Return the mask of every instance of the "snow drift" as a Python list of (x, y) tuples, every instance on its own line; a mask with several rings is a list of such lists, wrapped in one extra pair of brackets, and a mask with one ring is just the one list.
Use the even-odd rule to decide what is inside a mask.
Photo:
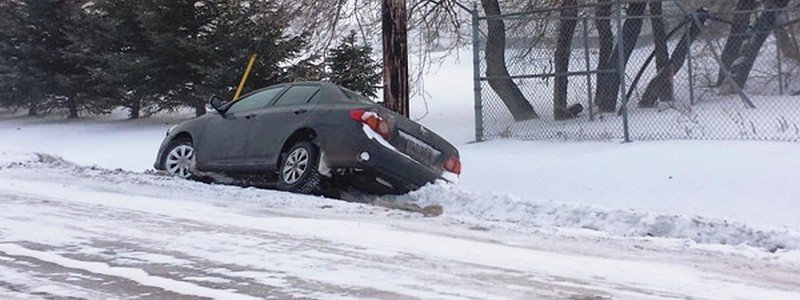
[(744, 224), (720, 219), (705, 218), (701, 216), (661, 215), (633, 210), (612, 210), (586, 205), (541, 201), (524, 200), (505, 193), (486, 194), (467, 191), (453, 185), (440, 183), (434, 185), (430, 185), (402, 197), (403, 200), (417, 202), (422, 205), (437, 204), (444, 206), (445, 214), (469, 217), (492, 222), (508, 222), (530, 227), (562, 227), (594, 230), (627, 237), (653, 237), (687, 239), (697, 243), (735, 245), (747, 245), (764, 249), (773, 252), (783, 249), (790, 250), (800, 249), (800, 232), (787, 230), (760, 230)]
[[(760, 248), (770, 252), (800, 249), (800, 232), (789, 230), (762, 230), (740, 223), (697, 216), (671, 215), (661, 215), (633, 210), (611, 210), (593, 206), (545, 201), (524, 200), (505, 193), (486, 194), (465, 190), (455, 185), (439, 182), (405, 195), (394, 197), (398, 201), (414, 202), (421, 205), (437, 204), (442, 205), (447, 216), (470, 218), (480, 222), (494, 223), (501, 222), (529, 228), (550, 228), (554, 227), (587, 229), (625, 237), (651, 237), (684, 239), (703, 244), (744, 245)], [(183, 181), (150, 173), (141, 173), (76, 165), (59, 157), (41, 153), (29, 154), (1, 153), (0, 158), (0, 169), (11, 168), (46, 168), (73, 174), (78, 178), (89, 178), (110, 181), (121, 184), (169, 186), (179, 190), (191, 189), (195, 192), (236, 194), (235, 199), (258, 202), (261, 197), (274, 195), (264, 195), (251, 189), (232, 189), (217, 185), (187, 184)], [(317, 197), (294, 195), (285, 194), (279, 206), (302, 208), (321, 204), (311, 198)], [(204, 187), (198, 191), (198, 186)]]

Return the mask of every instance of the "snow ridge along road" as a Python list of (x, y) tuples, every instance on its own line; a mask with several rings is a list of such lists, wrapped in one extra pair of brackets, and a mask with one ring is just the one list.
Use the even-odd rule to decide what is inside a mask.
[[(476, 202), (475, 195), (446, 186), (435, 185), (408, 196), (418, 202), (441, 200), (445, 205), (445, 216), (434, 218), (382, 208), (267, 190), (203, 184), (149, 174), (77, 166), (50, 155), (2, 155), (0, 171), (0, 298), (55, 297), (101, 298), (157, 297), (162, 298), (400, 298), (487, 299), (510, 298), (615, 298), (800, 299), (800, 264), (795, 251), (777, 250), (774, 254), (759, 247), (701, 244), (689, 240), (640, 237), (621, 237), (595, 230), (552, 227), (544, 216), (536, 222), (521, 222), (485, 215), (469, 214), (455, 206), (450, 214), (447, 198)], [(495, 197), (486, 200), (505, 207), (512, 198)], [(546, 208), (574, 213), (574, 206)], [(528, 208), (522, 214), (539, 215), (543, 211)]]

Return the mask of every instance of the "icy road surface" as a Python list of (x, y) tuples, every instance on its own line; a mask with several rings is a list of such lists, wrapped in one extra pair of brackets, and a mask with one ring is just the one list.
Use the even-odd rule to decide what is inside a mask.
[(371, 206), (272, 191), (197, 183), (147, 174), (75, 166), (62, 161), (27, 156), (8, 159), (17, 162), (0, 165), (0, 298), (120, 298), (151, 297), (173, 299), (200, 297), (230, 299), (271, 298), (495, 299), (499, 298), (630, 299), (667, 298), (738, 299), (800, 299), (800, 276), (797, 261), (748, 247), (700, 246), (679, 240), (650, 238), (617, 238), (586, 230), (520, 228), (512, 224), (498, 224), (446, 215), (436, 218)]

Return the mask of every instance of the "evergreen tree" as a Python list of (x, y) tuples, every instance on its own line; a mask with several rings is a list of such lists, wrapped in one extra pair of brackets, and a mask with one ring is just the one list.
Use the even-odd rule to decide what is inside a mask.
[(108, 111), (112, 106), (102, 102), (95, 102), (91, 90), (86, 88), (93, 78), (92, 67), (97, 62), (92, 52), (91, 42), (92, 20), (85, 8), (85, 2), (64, 0), (23, 0), (4, 2), (10, 9), (4, 10), (12, 22), (8, 27), (3, 26), (4, 42), (1, 51), (11, 75), (5, 75), (0, 88), (7, 93), (12, 93), (16, 106), (27, 106), (30, 115), (55, 109), (66, 109), (70, 118), (76, 118), (80, 110), (96, 113)]
[(207, 94), (211, 93), (227, 96), (232, 96), (251, 54), (255, 53), (257, 57), (246, 86), (247, 91), (290, 80), (290, 72), (283, 67), (300, 54), (306, 42), (304, 35), (288, 36), (285, 32), (289, 22), (281, 17), (281, 11), (275, 2), (268, 1), (260, 2), (252, 2), (247, 5), (239, 5), (226, 0), (209, 1), (198, 9), (199, 13), (210, 17), (211, 25), (205, 27), (201, 40), (205, 47), (200, 47), (205, 59), (203, 64), (196, 64), (195, 68), (204, 76), (200, 89)]
[(209, 94), (232, 95), (250, 54), (257, 53), (258, 58), (249, 78), (246, 91), (284, 81), (302, 73), (298, 67), (287, 67), (298, 57), (306, 43), (306, 35), (292, 35), (285, 33), (289, 22), (275, 1), (244, 2), (223, 0), (190, 1), (186, 0), (163, 1), (159, 0), (127, 1), (104, 0), (7, 0), (0, 3), (0, 105), (8, 107), (27, 107), (31, 113), (46, 112), (52, 109), (68, 109), (70, 117), (78, 117), (78, 112), (103, 113), (121, 105), (130, 109), (132, 118), (155, 111), (182, 106), (195, 107), (198, 115), (205, 113), (205, 99)]
[(152, 69), (153, 61), (150, 57), (156, 55), (152, 51), (151, 43), (147, 38), (140, 14), (141, 8), (140, 2), (134, 1), (100, 0), (96, 8), (102, 16), (98, 26), (103, 34), (99, 38), (105, 42), (103, 46), (97, 49), (97, 54), (102, 61), (96, 74), (99, 78), (96, 90), (98, 97), (103, 97), (115, 104), (129, 109), (129, 117), (133, 119), (140, 118), (144, 109), (146, 114), (154, 113), (162, 109), (154, 96), (158, 92), (153, 89), (153, 76)]
[(15, 92), (16, 86), (15, 82), (17, 71), (16, 71), (19, 59), (15, 56), (16, 52), (18, 25), (20, 23), (15, 20), (19, 14), (17, 10), (18, 5), (14, 2), (10, 1), (0, 2), (0, 107), (7, 108), (16, 109), (23, 105), (20, 101)]
[(303, 36), (286, 37), (284, 30), (289, 24), (280, 17), (280, 11), (271, 1), (241, 3), (237, 1), (217, 0), (198, 1), (180, 0), (168, 1), (148, 0), (143, 2), (143, 23), (154, 54), (150, 68), (153, 75), (153, 90), (161, 91), (159, 96), (168, 105), (187, 105), (195, 108), (198, 115), (205, 113), (205, 98), (210, 94), (232, 95), (250, 54), (257, 53), (258, 59), (248, 81), (248, 87), (261, 87), (286, 80), (286, 71), (279, 66), (297, 55), (304, 44)]
[(59, 91), (68, 97), (70, 107), (75, 103), (79, 110), (92, 114), (108, 113), (119, 105), (115, 98), (108, 97), (103, 93), (109, 84), (108, 80), (103, 75), (106, 69), (102, 55), (110, 46), (109, 41), (106, 37), (107, 32), (102, 25), (103, 11), (98, 10), (94, 1), (72, 1), (77, 3), (67, 7), (71, 10), (68, 15), (69, 19), (65, 24), (65, 31), (68, 44), (63, 48), (55, 49), (68, 68), (69, 73), (65, 74), (64, 82)]
[(318, 55), (312, 55), (309, 57), (298, 61), (288, 68), (288, 81), (320, 81), (326, 79), (327, 76), (324, 63)]
[(371, 56), (372, 48), (366, 43), (359, 45), (356, 40), (356, 32), (352, 30), (349, 35), (344, 38), (336, 48), (329, 50), (329, 58), (326, 64), (329, 69), (329, 80), (344, 87), (360, 93), (365, 96), (373, 98), (377, 96), (376, 92), (377, 88), (381, 81), (381, 65), (373, 60)]
[(0, 3), (0, 106), (14, 109), (21, 108), (27, 108), (29, 115), (37, 115), (47, 95), (42, 89), (46, 84), (42, 84), (46, 79), (33, 63), (31, 59), (32, 54), (29, 50), (32, 44), (32, 35), (26, 34), (25, 23), (28, 19), (25, 5), (17, 1), (5, 1)]
[(168, 107), (183, 105), (195, 107), (199, 116), (205, 112), (203, 103), (194, 89), (200, 82), (202, 76), (192, 68), (192, 64), (200, 63), (201, 56), (198, 50), (200, 30), (205, 22), (201, 17), (195, 14), (194, 0), (178, 0), (170, 1), (148, 0), (142, 2), (142, 12), (141, 21), (144, 26), (147, 39), (151, 42), (151, 49), (150, 64), (141, 67), (151, 70), (152, 82), (149, 86), (153, 92), (153, 96), (162, 101), (161, 105)]

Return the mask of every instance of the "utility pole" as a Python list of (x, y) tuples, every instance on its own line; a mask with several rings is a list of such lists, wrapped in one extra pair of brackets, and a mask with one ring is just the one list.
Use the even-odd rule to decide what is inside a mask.
[(388, 108), (407, 117), (409, 116), (409, 94), (408, 71), (407, 32), (406, 5), (405, 0), (383, 0), (382, 11), (383, 68), (383, 89), (384, 100), (383, 105)]

